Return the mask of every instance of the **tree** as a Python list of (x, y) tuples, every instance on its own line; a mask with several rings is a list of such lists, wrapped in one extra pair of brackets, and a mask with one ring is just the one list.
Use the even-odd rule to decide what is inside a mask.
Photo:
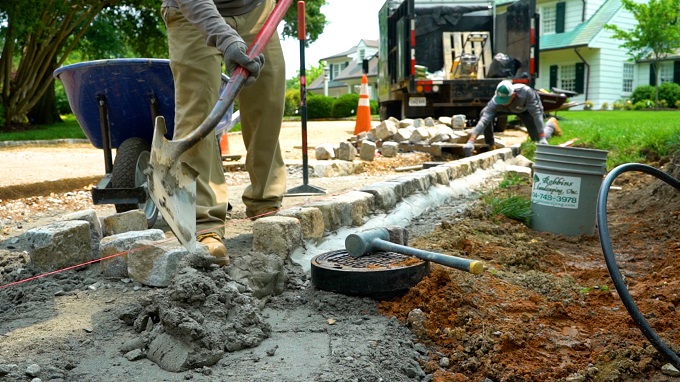
[[(30, 1), (0, 0), (0, 41), (2, 48), (0, 59), (0, 102), (4, 108), (5, 123), (23, 123), (28, 113), (35, 107), (54, 84), (53, 71), (64, 64), (78, 47), (82, 50), (81, 57), (94, 58), (110, 58), (125, 54), (139, 54), (145, 57), (166, 56), (167, 43), (159, 9), (161, 3), (157, 0), (35, 0)], [(320, 7), (325, 4), (326, 0), (308, 0), (306, 6), (308, 25), (307, 31), (310, 41), (314, 41), (323, 30), (326, 17), (320, 13)], [(297, 36), (297, 11), (293, 5), (285, 17), (287, 24), (284, 29), (284, 36)], [(116, 48), (122, 38), (125, 49), (121, 50)], [(87, 34), (91, 27), (93, 33)], [(98, 22), (100, 26), (92, 28)]]
[[(309, 69), (305, 70), (306, 81), (307, 85), (311, 84), (314, 80), (315, 81), (318, 77), (323, 76), (324, 70), (325, 62), (320, 62), (317, 66), (313, 66)], [(286, 80), (286, 89), (300, 89), (300, 70), (297, 70), (296, 76), (290, 79)]]
[(651, 0), (647, 3), (638, 3), (633, 0), (622, 0), (622, 7), (633, 15), (637, 22), (636, 26), (630, 31), (624, 30), (613, 24), (603, 26), (607, 29), (614, 31), (613, 38), (626, 41), (620, 47), (628, 50), (628, 54), (636, 61), (652, 58), (652, 67), (656, 76), (655, 87), (655, 100), (658, 104), (659, 66), (659, 61), (676, 51), (680, 46), (680, 22), (678, 22), (678, 15), (680, 11), (680, 0)]
[(52, 72), (64, 63), (69, 55), (76, 47), (96, 17), (102, 10), (115, 7), (135, 9), (158, 9), (158, 3), (153, 0), (73, 0), (69, 1), (51, 0), (35, 0), (28, 2), (21, 2), (14, 0), (0, 0), (0, 36), (2, 44), (2, 55), (0, 59), (0, 99), (4, 108), (6, 123), (24, 122), (26, 116), (40, 101), (53, 84)]

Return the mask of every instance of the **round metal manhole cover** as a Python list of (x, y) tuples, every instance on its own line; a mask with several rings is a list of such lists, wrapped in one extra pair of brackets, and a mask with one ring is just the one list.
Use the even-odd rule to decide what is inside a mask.
[(311, 278), (314, 285), (319, 289), (352, 295), (365, 296), (377, 298), (388, 298), (404, 292), (418, 283), (430, 271), (429, 262), (414, 257), (393, 252), (381, 251), (374, 252), (357, 258), (352, 257), (345, 249), (323, 253), (311, 259)]

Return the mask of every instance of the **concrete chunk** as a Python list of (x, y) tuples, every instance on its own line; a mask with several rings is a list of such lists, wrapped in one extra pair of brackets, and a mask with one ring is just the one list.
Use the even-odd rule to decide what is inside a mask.
[[(364, 221), (374, 210), (374, 196), (369, 193), (357, 191), (350, 191), (350, 192), (334, 197), (331, 200), (342, 207), (335, 209), (340, 213), (349, 213), (349, 225), (354, 226), (359, 226), (363, 225)], [(345, 215), (339, 220), (344, 223), (347, 222)]]
[(312, 172), (315, 177), (326, 177), (345, 176), (363, 172), (363, 162), (355, 162), (336, 160), (329, 160), (331, 161), (317, 162), (312, 167)]
[(387, 181), (389, 183), (393, 182), (397, 183), (401, 185), (401, 194), (402, 198), (413, 194), (416, 192), (426, 192), (430, 186), (431, 182), (428, 173), (420, 171), (411, 174), (398, 177)]
[(42, 272), (51, 271), (91, 261), (93, 255), (89, 222), (82, 220), (56, 222), (42, 227), (30, 229), (23, 235), (26, 241), (31, 262), (34, 267)]
[(297, 207), (280, 210), (277, 214), (277, 216), (291, 217), (299, 220), (302, 232), (303, 239), (318, 239), (323, 236), (325, 228), (323, 214), (318, 208), (308, 207)]
[(351, 205), (345, 201), (333, 198), (324, 199), (308, 203), (304, 206), (318, 209), (321, 213), (323, 217), (324, 227), (325, 231), (333, 231), (343, 226), (349, 226), (351, 223)]
[(249, 286), (253, 293), (254, 297), (261, 299), (268, 296), (281, 294), (285, 288), (285, 282), (284, 261), (279, 255), (254, 252), (233, 257), (232, 265), (228, 269), (229, 276), (235, 281)]
[(63, 216), (61, 220), (64, 221), (71, 221), (78, 220), (87, 221), (90, 225), (90, 233), (92, 244), (93, 258), (97, 258), (97, 256), (99, 249), (99, 243), (102, 237), (102, 229), (100, 221), (94, 209), (88, 209), (80, 211), (74, 212)]
[(378, 182), (358, 190), (364, 192), (374, 195), (375, 207), (383, 210), (388, 211), (395, 207), (398, 202), (402, 200), (402, 186), (397, 182)]
[(191, 254), (183, 247), (179, 241), (175, 240), (166, 240), (156, 241), (140, 240), (133, 243), (127, 254), (127, 269), (129, 278), (148, 286), (157, 287), (167, 287), (173, 278), (184, 264), (183, 260), (189, 256), (210, 256), (206, 246), (199, 243), (195, 254)]
[(140, 231), (148, 228), (148, 224), (144, 212), (140, 210), (133, 210), (114, 214), (103, 219), (103, 236), (109, 236), (132, 231)]
[(323, 144), (315, 147), (315, 151), (316, 159), (319, 160), (327, 160), (334, 159), (335, 157), (335, 148), (336, 146), (332, 144)]
[(117, 278), (124, 278), (128, 277), (128, 270), (127, 259), (128, 251), (139, 241), (159, 241), (165, 239), (164, 231), (157, 229), (148, 229), (141, 231), (130, 231), (104, 237), (100, 243), (100, 258), (104, 258), (111, 257), (100, 262), (104, 277)]
[(380, 150), (381, 154), (385, 157), (396, 157), (399, 152), (399, 144), (396, 142), (385, 142), (382, 146)]
[(352, 161), (357, 157), (358, 152), (354, 145), (349, 142), (341, 142), (339, 145), (337, 159), (345, 161)]
[(398, 128), (396, 123), (393, 121), (388, 119), (383, 121), (378, 125), (374, 128), (373, 135), (379, 140), (388, 140), (396, 133)]
[(280, 216), (274, 216), (272, 217), (266, 217), (256, 220), (253, 225), (253, 251), (279, 255), (280, 259), (285, 259), (289, 257), (293, 250), (301, 246), (303, 242), (302, 237), (302, 232), (299, 220), (295, 218)]
[(360, 159), (367, 161), (373, 161), (375, 156), (376, 149), (376, 145), (374, 142), (368, 141), (364, 141), (361, 146), (360, 153)]

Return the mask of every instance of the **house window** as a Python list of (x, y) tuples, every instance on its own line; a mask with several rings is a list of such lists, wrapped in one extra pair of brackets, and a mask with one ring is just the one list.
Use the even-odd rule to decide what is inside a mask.
[(544, 6), (540, 8), (540, 15), (542, 31), (540, 32), (543, 34), (554, 34), (556, 31), (557, 16), (556, 13), (556, 7), (553, 3), (553, 5)]
[(365, 49), (359, 49), (358, 55), (359, 57), (359, 61), (362, 61), (365, 57)]
[(633, 83), (634, 63), (624, 63), (623, 70), (623, 86), (622, 91), (625, 93), (631, 93), (633, 90)]
[(572, 91), (576, 91), (576, 65), (565, 65), (560, 67), (560, 76), (559, 74), (560, 82), (560, 88), (565, 90)]
[(332, 76), (331, 78), (333, 79), (338, 77), (341, 70), (342, 69), (340, 64), (332, 64)]
[(674, 72), (674, 67), (672, 62), (661, 62), (658, 64), (659, 72), (659, 84), (661, 84), (667, 82), (673, 82)]

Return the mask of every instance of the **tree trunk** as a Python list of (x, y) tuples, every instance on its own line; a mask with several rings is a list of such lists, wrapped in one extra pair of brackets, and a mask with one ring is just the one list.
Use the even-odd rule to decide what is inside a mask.
[(39, 125), (52, 124), (58, 122), (62, 122), (56, 105), (55, 86), (53, 81), (43, 95), (32, 109), (27, 114), (30, 125)]

